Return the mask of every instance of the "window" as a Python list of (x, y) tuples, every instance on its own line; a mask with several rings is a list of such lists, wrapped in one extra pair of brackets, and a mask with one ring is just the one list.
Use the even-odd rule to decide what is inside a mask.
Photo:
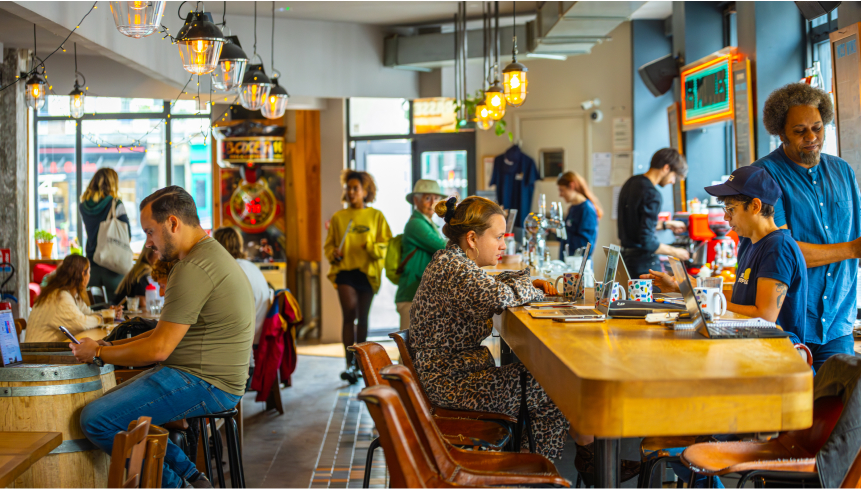
[(34, 229), (45, 229), (56, 235), (54, 258), (66, 257), (75, 239), (84, 246), (87, 238), (79, 212), (80, 196), (97, 170), (106, 167), (115, 169), (119, 176), (120, 195), (131, 222), (131, 247), (137, 253), (146, 241), (139, 224), (138, 202), (154, 191), (168, 185), (179, 185), (189, 191), (195, 199), (203, 228), (210, 229), (212, 221), (211, 146), (209, 119), (210, 106), (196, 101), (177, 101), (174, 106), (163, 100), (88, 97), (85, 102), (87, 111), (81, 120), (69, 119), (69, 96), (48, 96), (45, 104), (34, 117), (33, 158), (34, 191), (36, 206)]
[[(819, 80), (812, 83), (830, 93), (834, 103), (833, 90), (833, 72), (829, 34), (837, 29), (837, 18), (838, 10), (836, 9), (829, 14), (820, 17), (809, 22), (810, 53), (812, 57), (812, 66), (808, 71)], [(827, 154), (838, 155), (837, 142), (836, 120), (825, 127), (825, 139), (822, 151)]]
[(409, 135), (411, 131), (410, 116), (410, 104), (408, 100), (399, 98), (369, 98), (355, 97), (349, 99), (349, 136)]

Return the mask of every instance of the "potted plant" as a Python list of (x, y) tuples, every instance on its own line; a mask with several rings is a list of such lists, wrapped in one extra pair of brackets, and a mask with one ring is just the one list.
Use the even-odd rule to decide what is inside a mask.
[(53, 234), (45, 230), (35, 230), (34, 236), (37, 245), (40, 251), (41, 257), (43, 259), (50, 259), (53, 246), (53, 241), (56, 236)]

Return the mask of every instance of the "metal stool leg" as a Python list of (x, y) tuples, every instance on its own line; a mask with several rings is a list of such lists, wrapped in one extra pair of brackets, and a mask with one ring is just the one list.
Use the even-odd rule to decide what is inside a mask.
[(207, 433), (206, 418), (199, 418), (200, 434), (201, 439), (200, 442), (202, 443), (203, 447), (205, 462), (205, 466), (208, 473), (209, 477), (214, 479), (214, 473), (212, 469), (210, 449), (209, 448), (209, 442)]
[(228, 444), (227, 451), (229, 462), (231, 481), (232, 488), (244, 488), (244, 476), (241, 461), (241, 456), (238, 449), (238, 430), (234, 417), (225, 418), (225, 430)]
[(216, 427), (216, 418), (208, 418), (209, 420), (212, 431), (213, 442), (213, 446), (215, 454), (215, 463), (216, 469), (219, 479), (219, 487), (226, 488), (226, 481), (223, 469), (223, 447), (220, 433)]
[(368, 448), (368, 451), (366, 455), (366, 459), (365, 470), (363, 478), (363, 488), (369, 488), (370, 480), (370, 476), (372, 465), (374, 453), (375, 449), (379, 447), (380, 443), (379, 438), (374, 438), (371, 442)]
[(237, 422), (231, 417), (234, 436), (233, 435), (234, 443), (234, 449), (236, 454), (237, 466), (237, 472), (239, 485), (235, 487), (245, 488), (246, 486), (244, 474), (244, 469), (241, 446), (239, 443), (239, 427)]

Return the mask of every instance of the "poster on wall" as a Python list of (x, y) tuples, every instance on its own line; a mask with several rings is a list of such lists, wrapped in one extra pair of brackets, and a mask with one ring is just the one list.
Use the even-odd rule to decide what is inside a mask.
[(285, 194), (283, 165), (257, 165), (250, 167), (239, 167), (221, 168), (221, 194), (222, 226), (234, 226), (239, 229), (243, 237), (244, 248), (250, 260), (257, 262), (286, 260), (285, 245), (285, 222), (284, 208)]

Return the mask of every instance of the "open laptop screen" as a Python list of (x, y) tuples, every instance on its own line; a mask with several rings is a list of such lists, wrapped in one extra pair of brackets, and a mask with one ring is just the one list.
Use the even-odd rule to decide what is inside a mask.
[(0, 312), (0, 358), (0, 366), (9, 366), (23, 361), (16, 329), (11, 311), (5, 310)]
[(706, 322), (698, 303), (687, 273), (683, 265), (679, 259), (672, 257), (668, 257), (673, 271), (674, 277), (678, 285), (685, 302), (686, 309), (690, 316), (695, 329), (701, 326), (704, 326)]
[[(621, 248), (616, 245), (610, 245), (607, 255), (607, 261), (605, 267), (605, 271), (601, 282), (615, 281), (616, 273), (618, 266)], [(627, 287), (627, 282), (622, 286)]]

